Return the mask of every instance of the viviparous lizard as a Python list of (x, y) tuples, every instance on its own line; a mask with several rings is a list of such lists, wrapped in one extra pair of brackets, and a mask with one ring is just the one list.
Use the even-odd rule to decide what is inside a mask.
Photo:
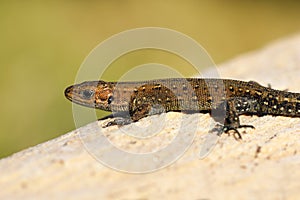
[(163, 112), (173, 111), (210, 113), (214, 120), (222, 125), (222, 132), (226, 132), (233, 130), (241, 137), (237, 129), (243, 127), (255, 128), (251, 125), (240, 125), (239, 115), (255, 115), (259, 116), (268, 115), (294, 117), (300, 117), (300, 93), (295, 93), (277, 90), (267, 87), (262, 86), (256, 82), (252, 81), (246, 82), (244, 81), (225, 79), (179, 78), (171, 78), (169, 79), (162, 79), (132, 82), (116, 82), (94, 81), (89, 81), (67, 87), (65, 93), (66, 98), (75, 103), (85, 106), (117, 113), (128, 113), (127, 117), (121, 115), (110, 122), (105, 126), (118, 125), (125, 125), (150, 115), (159, 114)]

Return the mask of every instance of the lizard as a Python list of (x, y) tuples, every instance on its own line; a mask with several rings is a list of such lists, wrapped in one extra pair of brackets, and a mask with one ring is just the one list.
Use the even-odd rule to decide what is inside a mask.
[[(253, 115), (262, 116), (266, 115), (296, 117), (300, 117), (300, 93), (295, 93), (273, 89), (269, 86), (265, 87), (254, 81), (244, 81), (228, 79), (200, 78), (169, 78), (167, 79), (162, 79), (142, 81), (116, 82), (96, 81), (88, 81), (73, 85), (66, 88), (64, 93), (66, 98), (77, 104), (89, 107), (117, 113), (115, 116), (111, 115), (103, 118), (115, 118), (103, 127), (129, 124), (147, 116), (172, 111), (209, 113), (219, 125), (219, 134), (226, 133), (232, 129), (237, 134), (239, 139), (243, 138), (237, 129), (242, 128), (255, 128), (251, 125), (241, 125), (239, 115)], [(121, 115), (128, 112), (127, 116)]]

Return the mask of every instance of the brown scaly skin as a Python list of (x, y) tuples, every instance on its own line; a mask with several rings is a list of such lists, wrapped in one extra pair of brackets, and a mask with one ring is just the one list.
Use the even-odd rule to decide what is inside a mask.
[(300, 117), (300, 94), (284, 91), (276, 90), (269, 87), (264, 87), (253, 81), (246, 82), (242, 81), (226, 79), (219, 79), (174, 78), (170, 79), (161, 79), (137, 82), (118, 82), (90, 81), (68, 87), (65, 91), (66, 98), (78, 104), (107, 111), (120, 112), (128, 112), (131, 118), (117, 118), (113, 121), (108, 123), (106, 126), (127, 124), (147, 116), (164, 112), (173, 111), (195, 112), (210, 113), (214, 120), (224, 125), (222, 131), (226, 132), (230, 130), (234, 130), (241, 137), (237, 129), (241, 127), (254, 127), (250, 125), (240, 125), (239, 119), (239, 115), (259, 115), (257, 116), (269, 115), (293, 117)]

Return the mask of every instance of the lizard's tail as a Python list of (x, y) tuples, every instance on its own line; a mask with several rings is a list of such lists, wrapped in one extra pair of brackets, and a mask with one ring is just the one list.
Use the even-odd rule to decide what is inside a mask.
[(295, 93), (284, 91), (274, 90), (270, 89), (270, 91), (266, 96), (262, 98), (261, 107), (262, 112), (268, 114), (283, 116), (294, 117), (300, 117), (300, 93)]

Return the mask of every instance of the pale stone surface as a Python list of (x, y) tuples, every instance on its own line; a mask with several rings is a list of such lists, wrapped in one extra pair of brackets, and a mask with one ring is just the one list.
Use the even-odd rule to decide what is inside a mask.
[[(262, 117), (241, 117), (242, 123), (255, 125), (256, 129), (242, 129), (244, 139), (240, 142), (225, 134), (221, 136), (209, 155), (203, 159), (199, 159), (199, 153), (212, 122), (208, 114), (197, 114), (189, 115), (171, 112), (160, 116), (149, 117), (121, 129), (117, 127), (101, 128), (102, 122), (96, 122), (66, 134), (58, 138), (25, 150), (0, 160), (0, 199), (31, 199), (35, 198), (52, 199), (56, 198), (77, 199), (207, 199), (300, 199), (300, 119), (295, 118), (266, 116)], [(245, 80), (254, 80), (264, 85), (271, 84), (273, 88), (300, 91), (300, 34), (274, 43), (261, 50), (242, 55), (218, 67), (222, 77)], [(149, 173), (135, 174), (117, 171), (108, 167), (108, 162), (111, 167), (124, 171), (144, 172), (162, 167), (160, 170)], [(177, 161), (164, 168), (173, 160)], [(143, 131), (143, 126), (147, 126), (147, 131)], [(138, 138), (126, 134), (138, 135)]]

